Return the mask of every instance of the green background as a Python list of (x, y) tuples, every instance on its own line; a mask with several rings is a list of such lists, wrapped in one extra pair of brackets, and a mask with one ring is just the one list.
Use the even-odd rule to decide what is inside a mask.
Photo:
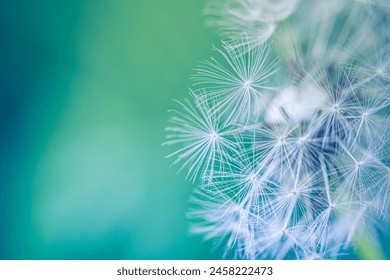
[(188, 222), (185, 217), (192, 185), (184, 181), (185, 173), (176, 175), (177, 168), (169, 168), (170, 160), (164, 158), (174, 148), (160, 146), (165, 140), (165, 129), (169, 115), (167, 110), (174, 106), (173, 98), (182, 99), (187, 95), (192, 70), (199, 61), (210, 56), (212, 43), (219, 40), (213, 32), (205, 27), (202, 12), (204, 2), (197, 0), (190, 1), (174, 0), (166, 1), (146, 0), (84, 1), (19, 0), (15, 1), (0, 1), (0, 69), (1, 73), (0, 112), (0, 185), (0, 259), (199, 259), (218, 258), (210, 252), (210, 243), (204, 243), (201, 238), (188, 233)]
[[(177, 168), (169, 168), (170, 160), (163, 158), (175, 148), (162, 146), (169, 117), (167, 110), (174, 106), (172, 99), (184, 99), (191, 83), (189, 78), (198, 62), (212, 56), (211, 45), (220, 41), (215, 32), (205, 27), (202, 12), (204, 0), (115, 0), (111, 1), (95, 0), (82, 1), (70, 0), (22, 0), (8, 1), (0, 0), (0, 259), (212, 259), (221, 257), (218, 252), (212, 253), (210, 243), (188, 233), (189, 222), (185, 218), (192, 185), (184, 180), (185, 174), (176, 175)], [(368, 239), (359, 249), (361, 258), (382, 256)], [(388, 240), (384, 243), (386, 252), (390, 250)]]

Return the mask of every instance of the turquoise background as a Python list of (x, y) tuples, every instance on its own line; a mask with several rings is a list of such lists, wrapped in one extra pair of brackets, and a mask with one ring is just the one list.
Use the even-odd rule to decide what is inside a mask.
[[(169, 115), (166, 111), (174, 106), (173, 98), (181, 100), (186, 97), (190, 82), (189, 78), (198, 62), (212, 56), (211, 45), (220, 41), (215, 32), (205, 27), (202, 12), (204, 0), (115, 0), (111, 1), (95, 0), (78, 1), (74, 0), (22, 0), (8, 1), (0, 0), (0, 259), (212, 259), (221, 257), (218, 252), (211, 252), (211, 243), (188, 233), (188, 222), (185, 217), (192, 185), (184, 181), (185, 173), (176, 175), (177, 168), (169, 168), (170, 161), (163, 158), (175, 148), (160, 146), (165, 140), (165, 129)], [(390, 252), (389, 240), (383, 239), (382, 246), (385, 252)], [(369, 258), (371, 246), (369, 242), (364, 247), (367, 252), (359, 255)]]
[(184, 99), (190, 84), (189, 77), (197, 62), (211, 56), (211, 43), (219, 41), (215, 33), (205, 27), (202, 12), (204, 2), (199, 0), (133, 1), (18, 0), (14, 1), (0, 1), (0, 87), (0, 259), (199, 259), (218, 258), (217, 254), (210, 253), (211, 244), (203, 242), (200, 236), (188, 234), (188, 222), (185, 217), (192, 185), (184, 181), (185, 173), (176, 175), (177, 168), (169, 168), (170, 160), (163, 158), (175, 148), (160, 146), (165, 140), (165, 129), (169, 115), (166, 111), (174, 105), (173, 98)]

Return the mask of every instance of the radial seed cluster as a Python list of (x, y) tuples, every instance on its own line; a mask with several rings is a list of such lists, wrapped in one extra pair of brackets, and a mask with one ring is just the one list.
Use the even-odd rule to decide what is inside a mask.
[(174, 145), (177, 149), (168, 156), (195, 186), (188, 217), (192, 220), (191, 230), (214, 242), (226, 258), (253, 259), (337, 259), (359, 244), (361, 236), (373, 238), (388, 219), (390, 196), (390, 31), (390, 5), (383, 1), (348, 0), (342, 5), (337, 1), (230, 0), (226, 1), (210, 0), (205, 11), (211, 25), (217, 27), (224, 39), (220, 48), (214, 48), (216, 56), (199, 64), (191, 78), (193, 82), (188, 99), (177, 104), (167, 128), (167, 145)]

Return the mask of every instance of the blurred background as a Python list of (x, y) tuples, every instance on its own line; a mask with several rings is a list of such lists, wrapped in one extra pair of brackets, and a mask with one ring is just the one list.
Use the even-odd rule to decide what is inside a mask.
[[(204, 27), (203, 0), (141, 0), (87, 0), (83, 1), (69, 0), (22, 0), (10, 1), (0, 0), (0, 226), (0, 259), (218, 259), (221, 254), (212, 251), (210, 243), (188, 233), (188, 222), (185, 216), (189, 205), (188, 200), (193, 186), (184, 180), (185, 174), (176, 175), (177, 168), (169, 168), (170, 161), (163, 158), (172, 151), (172, 147), (162, 147), (169, 115), (166, 111), (174, 106), (173, 98), (181, 100), (186, 97), (192, 71), (198, 62), (212, 55), (211, 44), (220, 42), (214, 31)], [(368, 242), (360, 256), (368, 257), (373, 246)]]
[(15, 1), (1, 1), (0, 18), (0, 207), (0, 259), (216, 259), (219, 255), (210, 253), (210, 244), (188, 233), (188, 222), (185, 217), (192, 185), (184, 181), (185, 173), (176, 175), (177, 168), (169, 168), (170, 160), (163, 158), (172, 151), (172, 147), (161, 147), (166, 138), (164, 130), (169, 116), (167, 110), (174, 106), (173, 98), (184, 99), (190, 84), (189, 77), (197, 62), (211, 56), (211, 44), (219, 41), (216, 35), (204, 26), (202, 10), (205, 1), (195, 0), (190, 1), (122, 0), (109, 1), (97, 0), (76, 1), (72, 0), (19, 0)]

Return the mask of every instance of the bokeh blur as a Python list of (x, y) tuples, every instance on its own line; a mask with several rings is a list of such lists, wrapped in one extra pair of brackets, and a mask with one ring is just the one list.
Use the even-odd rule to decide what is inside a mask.
[[(210, 259), (221, 258), (219, 252), (213, 252), (211, 244), (188, 232), (189, 221), (185, 218), (193, 185), (184, 180), (185, 172), (176, 174), (177, 168), (169, 168), (170, 160), (163, 158), (176, 148), (161, 146), (165, 139), (165, 129), (169, 115), (168, 110), (174, 106), (172, 99), (184, 100), (191, 82), (189, 78), (198, 62), (212, 55), (211, 45), (220, 41), (215, 32), (205, 27), (203, 14), (204, 0), (112, 0), (56, 0), (0, 0), (0, 259)], [(387, 240), (382, 247), (386, 253), (390, 248)], [(360, 255), (364, 258), (370, 255), (370, 244), (367, 252)]]
[(173, 150), (160, 144), (166, 140), (164, 130), (170, 115), (166, 112), (174, 105), (173, 98), (182, 99), (187, 95), (190, 75), (197, 62), (211, 55), (211, 43), (219, 40), (213, 32), (205, 27), (202, 12), (204, 2), (199, 0), (186, 1), (126, 0), (105, 1), (101, 0), (76, 1), (72, 0), (19, 0), (15, 1), (0, 1), (0, 86), (0, 259), (211, 259), (219, 257), (210, 251), (210, 244), (187, 232), (189, 223), (185, 217), (192, 185), (184, 180), (184, 174), (176, 175), (177, 169), (169, 169), (170, 161), (163, 158)]

